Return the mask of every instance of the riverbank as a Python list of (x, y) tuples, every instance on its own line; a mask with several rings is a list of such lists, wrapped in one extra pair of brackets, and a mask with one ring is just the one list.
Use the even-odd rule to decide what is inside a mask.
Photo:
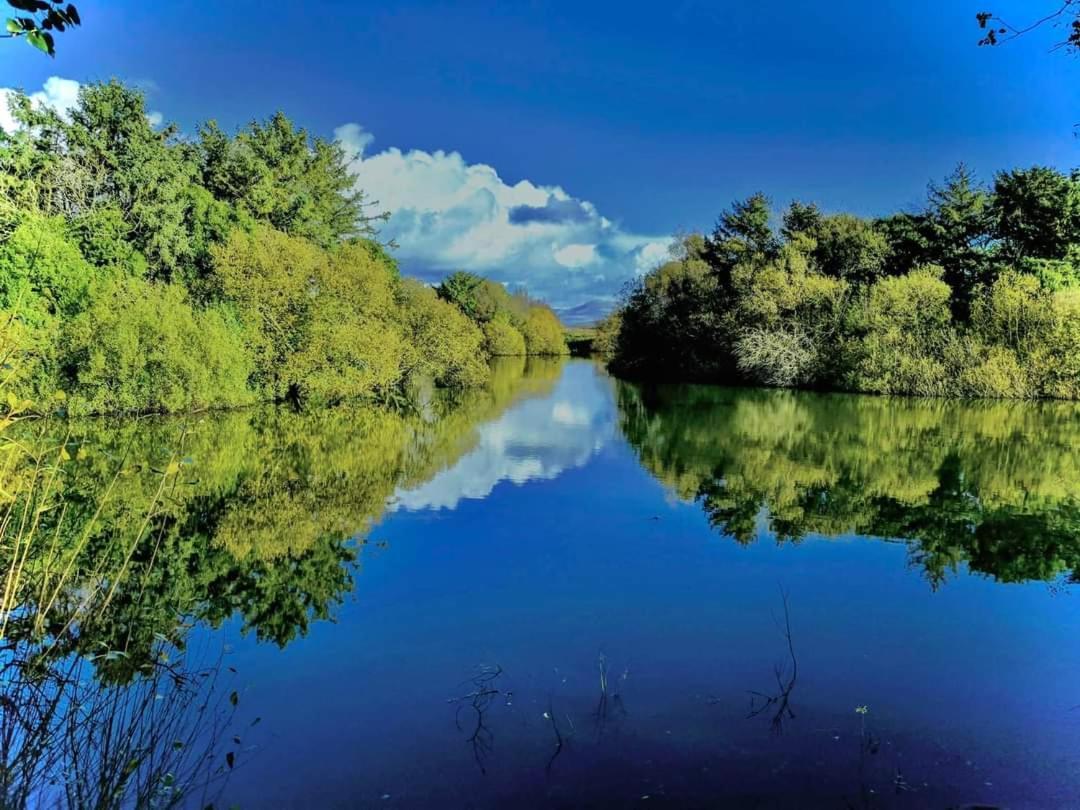
[(1080, 177), (1041, 167), (999, 172), (987, 188), (962, 166), (939, 185), (932, 184), (924, 209), (873, 219), (822, 212), (812, 205), (791, 203), (775, 229), (769, 201), (761, 194), (736, 203), (722, 214), (712, 234), (689, 234), (676, 243), (671, 259), (637, 281), (620, 309), (599, 327), (610, 336), (611, 369), (622, 376), (925, 396), (1080, 399)]
[(522, 297), (498, 323), (498, 333), (446, 293), (402, 276), (390, 250), (379, 240), (378, 227), (385, 215), (373, 211), (350, 173), (342, 145), (311, 136), (280, 113), (229, 135), (210, 121), (191, 139), (173, 127), (152, 125), (141, 91), (116, 81), (83, 85), (73, 108), (62, 114), (16, 93), (11, 97), (14, 129), (0, 133), (0, 357), (5, 369), (4, 390), (15, 402), (50, 407), (62, 396), (62, 411), (74, 415), (200, 412), (274, 401), (329, 403), (351, 399), (393, 401), (422, 379), (450, 388), (481, 387), (488, 379), (487, 362), (493, 355), (565, 353), (560, 324), (545, 304)]

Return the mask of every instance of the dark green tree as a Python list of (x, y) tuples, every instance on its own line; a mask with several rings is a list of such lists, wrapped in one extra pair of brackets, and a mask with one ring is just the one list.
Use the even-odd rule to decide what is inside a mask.
[(779, 246), (770, 224), (771, 214), (770, 200), (760, 191), (744, 200), (735, 201), (730, 208), (721, 214), (712, 233), (705, 241), (705, 257), (716, 274), (722, 289), (730, 288), (731, 272), (739, 262), (755, 258), (768, 258), (774, 256)]
[(978, 284), (992, 280), (988, 276), (991, 267), (990, 254), (987, 248), (990, 238), (990, 195), (978, 182), (971, 171), (961, 163), (940, 185), (930, 184), (928, 192), (928, 206), (926, 223), (927, 239), (930, 245), (930, 261), (945, 268), (945, 280), (953, 290), (954, 310), (962, 319), (966, 318), (974, 288)]
[(286, 233), (307, 239), (324, 248), (351, 238), (375, 238), (376, 224), (386, 215), (371, 215), (363, 193), (355, 187), (355, 180), (349, 171), (347, 156), (339, 144), (312, 137), (303, 128), (297, 128), (283, 113), (279, 112), (266, 122), (254, 122), (231, 139), (213, 120), (200, 129), (199, 152), (202, 185), (217, 199), (234, 206)]
[(1002, 252), (1008, 261), (1015, 263), (1029, 257), (1048, 259), (1064, 259), (1074, 246), (1080, 245), (1080, 174), (1069, 176), (1051, 168), (1035, 166), (1029, 169), (1017, 169), (996, 174), (992, 208), (994, 236), (1001, 241)]

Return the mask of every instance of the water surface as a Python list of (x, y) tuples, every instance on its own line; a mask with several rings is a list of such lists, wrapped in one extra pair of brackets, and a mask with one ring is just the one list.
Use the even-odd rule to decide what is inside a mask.
[[(169, 530), (178, 560), (156, 586), (156, 613), (132, 595), (109, 605), (130, 646), (142, 627), (147, 652), (175, 614), (186, 616), (191, 648), (219, 651), (235, 713), (213, 757), (232, 755), (217, 807), (558, 807), (562, 806), (949, 807), (978, 803), (1014, 807), (1068, 807), (1080, 804), (1080, 615), (1073, 572), (1080, 564), (1080, 408), (1055, 404), (939, 402), (693, 386), (643, 387), (614, 380), (589, 360), (501, 369), (494, 390), (450, 402), (436, 396), (414, 414), (343, 408), (307, 415), (261, 410), (184, 425), (190, 490), (177, 495)], [(87, 444), (138, 445), (145, 456), (176, 443), (177, 423), (95, 429)], [(133, 518), (138, 507), (117, 507), (111, 526)]]

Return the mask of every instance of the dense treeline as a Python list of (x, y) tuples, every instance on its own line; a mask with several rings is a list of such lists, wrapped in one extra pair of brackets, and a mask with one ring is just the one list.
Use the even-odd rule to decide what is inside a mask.
[(511, 294), (500, 284), (465, 271), (458, 271), (448, 276), (437, 289), (439, 297), (454, 304), (482, 329), (486, 351), (492, 356), (541, 355), (559, 355), (568, 353), (565, 335), (561, 323), (552, 309), (544, 303), (532, 300), (523, 292)]
[(14, 358), (7, 391), (41, 403), (63, 390), (71, 413), (170, 412), (235, 405), (287, 397), (326, 402), (354, 396), (394, 397), (413, 381), (425, 377), (450, 386), (471, 386), (485, 381), (491, 334), (424, 285), (401, 277), (392, 258), (376, 240), (376, 217), (346, 169), (347, 157), (339, 145), (311, 137), (281, 114), (229, 136), (211, 121), (191, 137), (150, 124), (141, 93), (116, 81), (82, 87), (77, 105), (65, 116), (17, 95), (12, 104), (17, 131), (0, 134), (0, 336)]
[(600, 327), (597, 344), (612, 355), (612, 369), (629, 376), (711, 380), (939, 396), (1080, 398), (1080, 174), (1066, 175), (1044, 166), (1001, 173), (984, 189), (962, 165), (941, 185), (931, 185), (924, 210), (869, 220), (846, 214), (825, 215), (814, 206), (795, 202), (785, 211), (780, 229), (773, 228), (768, 200), (759, 193), (724, 212), (711, 235), (691, 234), (681, 239), (671, 260), (654, 270), (629, 291), (622, 309)]

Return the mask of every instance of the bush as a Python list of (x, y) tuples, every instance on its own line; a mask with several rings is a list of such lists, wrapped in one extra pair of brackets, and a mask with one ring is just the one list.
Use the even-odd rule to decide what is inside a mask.
[(804, 385), (812, 379), (817, 358), (817, 351), (812, 339), (797, 328), (776, 330), (758, 329), (747, 330), (737, 341), (735, 351), (738, 368), (748, 379), (765, 385), (781, 387)]
[(324, 260), (316, 261), (312, 277), (292, 280), (294, 296), (289, 302), (292, 311), (299, 315), (295, 333), (295, 352), (285, 360), (282, 378), (288, 392), (323, 403), (344, 398), (385, 395), (402, 381), (408, 341), (400, 322), (397, 297), (398, 281), (395, 269), (384, 261), (383, 253), (362, 242), (348, 244), (326, 254)]
[(497, 317), (484, 324), (483, 328), (484, 338), (484, 348), (487, 354), (492, 357), (526, 355), (525, 338), (510, 322), (508, 318), (502, 317)]
[(1080, 287), (1056, 292), (1051, 298), (1052, 324), (1046, 335), (1043, 343), (1032, 350), (1028, 362), (1031, 370), (1030, 375), (1036, 382), (1038, 395), (1066, 399), (1080, 399)]
[(29, 325), (41, 325), (50, 317), (66, 318), (77, 314), (84, 306), (88, 287), (95, 272), (68, 235), (65, 221), (59, 217), (47, 217), (37, 214), (26, 214), (9, 238), (0, 242), (0, 309), (19, 311)]
[(978, 362), (961, 369), (957, 379), (958, 393), (968, 396), (999, 398), (1025, 398), (1033, 395), (1033, 389), (1028, 379), (1027, 373), (1014, 351), (1002, 346), (990, 346), (984, 353), (984, 357)]
[(611, 357), (616, 354), (622, 322), (621, 312), (615, 311), (606, 316), (597, 324), (595, 336), (593, 342), (593, 350), (602, 356)]
[(489, 371), (484, 359), (483, 349), (484, 335), (476, 325), (456, 306), (438, 298), (434, 290), (416, 281), (405, 280), (401, 288), (403, 316), (410, 342), (407, 354), (410, 373), (430, 377), (439, 385), (460, 386), (473, 386), (482, 384), (488, 379)]
[(56, 351), (58, 323), (55, 319), (49, 319), (44, 325), (28, 326), (17, 312), (0, 310), (0, 373), (5, 389), (18, 398), (27, 400), (38, 405), (49, 401), (61, 386), (57, 376)]
[(942, 279), (942, 269), (930, 266), (918, 269), (904, 276), (883, 279), (873, 284), (856, 325), (864, 335), (857, 348), (858, 358), (847, 383), (852, 389), (880, 393), (908, 393), (933, 396), (947, 395), (949, 383), (944, 357), (946, 347), (955, 336), (951, 326), (950, 288)]
[(192, 308), (182, 287), (130, 278), (103, 282), (92, 288), (89, 307), (65, 326), (61, 341), (61, 361), (71, 389), (70, 408), (74, 414), (172, 412), (242, 404), (254, 400), (247, 384), (253, 368), (235, 320), (218, 308), (199, 312)]
[(1008, 270), (1001, 273), (986, 293), (974, 303), (972, 315), (972, 326), (976, 333), (988, 343), (997, 343), (1025, 354), (1032, 346), (1042, 343), (1053, 322), (1053, 315), (1050, 303), (1050, 293), (1043, 290), (1037, 278)]
[(533, 305), (526, 316), (523, 326), (522, 332), (528, 354), (537, 355), (563, 355), (568, 353), (562, 326), (558, 318), (550, 308), (543, 305)]

